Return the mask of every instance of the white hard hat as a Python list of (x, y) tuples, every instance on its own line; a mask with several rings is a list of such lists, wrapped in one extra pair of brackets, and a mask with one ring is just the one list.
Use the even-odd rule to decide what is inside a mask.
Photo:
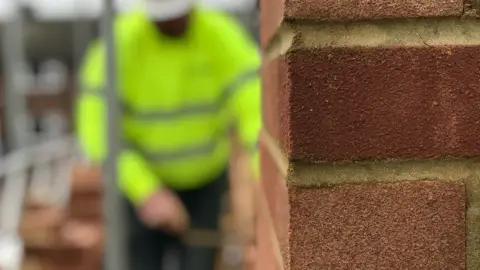
[(193, 4), (193, 0), (145, 0), (145, 5), (146, 11), (148, 15), (152, 20), (159, 21), (163, 21), (172, 19), (180, 17), (186, 15), (191, 9)]

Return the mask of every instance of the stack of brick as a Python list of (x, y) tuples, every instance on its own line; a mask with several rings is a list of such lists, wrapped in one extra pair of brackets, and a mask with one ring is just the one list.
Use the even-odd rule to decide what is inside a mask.
[[(26, 257), (23, 270), (100, 270), (104, 234), (103, 230), (101, 206), (102, 195), (100, 181), (100, 172), (99, 168), (81, 164), (73, 167), (72, 173), (71, 198), (67, 209), (62, 209), (58, 207), (50, 207), (36, 203), (30, 205), (23, 217), (21, 230), (23, 239), (27, 242)], [(221, 229), (227, 234), (232, 232), (232, 222), (230, 212), (226, 208), (221, 220)], [(230, 269), (222, 259), (220, 252), (217, 259), (217, 269)]]
[[(279, 173), (269, 151), (263, 151), (265, 178), (273, 217), (280, 226), (277, 231), (284, 244), (284, 255), (289, 269), (480, 269), (480, 173), (479, 169), (480, 143), (480, 41), (479, 2), (472, 0), (379, 0), (375, 1), (319, 0), (262, 0), (262, 44), (266, 58), (263, 69), (266, 127), (278, 140), (289, 160), (289, 169), (286, 185), (278, 180)], [(289, 222), (289, 232), (284, 231)]]
[(72, 175), (71, 196), (70, 204), (65, 209), (55, 206), (50, 206), (39, 203), (30, 203), (25, 211), (21, 224), (21, 234), (24, 240), (26, 248), (26, 255), (23, 270), (101, 270), (102, 239), (103, 239), (100, 201), (101, 193), (99, 177), (95, 169), (79, 166), (74, 168)]

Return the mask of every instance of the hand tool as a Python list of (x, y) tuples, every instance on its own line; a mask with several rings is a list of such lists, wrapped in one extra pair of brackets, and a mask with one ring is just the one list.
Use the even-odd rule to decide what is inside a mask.
[(190, 229), (185, 233), (181, 236), (181, 240), (186, 244), (190, 246), (202, 247), (215, 248), (221, 248), (226, 240), (224, 235), (221, 231), (205, 229)]
[[(244, 270), (243, 251), (242, 246), (238, 242), (234, 234), (230, 234), (224, 233), (218, 230), (208, 229), (198, 229), (194, 228), (189, 230), (181, 236), (181, 240), (187, 245), (193, 247), (210, 248), (217, 249), (222, 251), (222, 270)], [(173, 257), (176, 254), (172, 254)]]

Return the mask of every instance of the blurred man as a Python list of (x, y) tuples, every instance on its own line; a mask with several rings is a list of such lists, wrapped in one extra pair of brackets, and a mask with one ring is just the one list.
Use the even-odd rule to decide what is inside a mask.
[[(260, 104), (260, 82), (257, 72), (260, 61), (255, 44), (238, 24), (226, 15), (219, 12), (199, 8), (189, 0), (146, 0), (145, 9), (119, 15), (116, 21), (116, 45), (119, 87), (118, 94), (122, 103), (122, 133), (118, 135), (125, 142), (118, 158), (119, 185), (126, 196), (129, 214), (129, 236), (130, 270), (160, 270), (164, 256), (174, 250), (182, 262), (182, 269), (214, 270), (214, 249), (186, 247), (179, 239), (189, 228), (200, 229), (217, 229), (222, 194), (227, 183), (227, 172), (231, 133), (232, 129), (251, 161), (242, 171), (254, 181), (258, 178), (259, 163), (257, 145), (258, 134), (261, 125)], [(105, 50), (103, 42), (99, 40), (93, 43), (89, 49), (82, 67), (80, 78), (84, 88), (79, 98), (77, 116), (77, 131), (80, 142), (88, 158), (95, 162), (101, 162), (106, 156), (105, 128), (105, 103), (102, 92), (105, 81)], [(244, 192), (241, 199), (249, 206), (240, 217), (243, 239), (247, 245), (253, 242), (253, 210), (250, 193)]]

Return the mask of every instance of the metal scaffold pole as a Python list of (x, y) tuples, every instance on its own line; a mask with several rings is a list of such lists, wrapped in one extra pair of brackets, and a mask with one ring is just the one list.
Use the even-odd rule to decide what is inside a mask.
[(20, 10), (20, 1), (16, 0), (9, 0), (13, 8), (13, 12), (5, 23), (2, 40), (3, 58), (4, 63), (3, 67), (4, 71), (5, 89), (4, 97), (5, 115), (4, 120), (6, 125), (7, 142), (9, 150), (16, 150), (26, 145), (28, 136), (27, 121), (28, 116), (26, 106), (26, 77), (23, 35), (23, 19)]
[(26, 63), (23, 36), (24, 32), (23, 21), (19, 0), (9, 0), (12, 10), (4, 25), (2, 39), (3, 75), (5, 83), (3, 106), (5, 112), (4, 116), (7, 138), (7, 148), (10, 153), (9, 158), (2, 160), (4, 183), (2, 191), (0, 204), (1, 208), (0, 241), (0, 247), (2, 251), (0, 255), (0, 269), (20, 270), (23, 257), (23, 242), (19, 235), (19, 224), (24, 202), (27, 176), (24, 169), (28, 156), (23, 154), (20, 149), (27, 146), (29, 136), (26, 101), (27, 79), (25, 67)]
[(103, 0), (104, 6), (101, 21), (102, 34), (106, 47), (106, 85), (105, 97), (107, 105), (107, 114), (108, 130), (107, 134), (108, 146), (108, 157), (104, 165), (103, 174), (103, 180), (105, 188), (104, 203), (104, 212), (106, 223), (105, 270), (128, 270), (128, 262), (125, 223), (126, 219), (124, 215), (123, 199), (117, 185), (117, 158), (120, 147), (120, 139), (118, 136), (120, 130), (119, 125), (120, 117), (119, 104), (117, 96), (116, 64), (114, 30), (114, 22), (115, 13), (113, 0)]

